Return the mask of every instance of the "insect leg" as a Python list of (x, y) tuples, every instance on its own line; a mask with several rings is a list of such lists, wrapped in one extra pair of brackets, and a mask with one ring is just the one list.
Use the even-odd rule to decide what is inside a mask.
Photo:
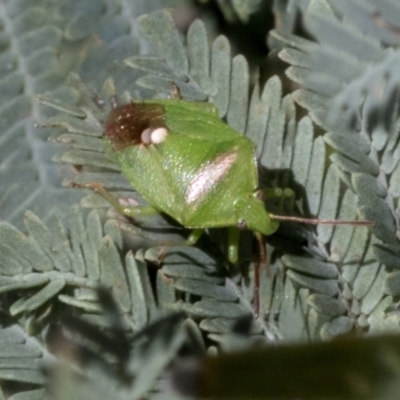
[(290, 199), (291, 201), (289, 205), (288, 204), (289, 209), (291, 209), (293, 204), (292, 204), (295, 198), (295, 195), (293, 191), (289, 188), (273, 188), (271, 189), (264, 189), (261, 191), (264, 199), (267, 198), (280, 198), (280, 201), (278, 207), (281, 210), (283, 210), (285, 199)]
[(166, 243), (161, 247), (157, 260), (157, 261), (160, 265), (171, 247), (175, 247), (183, 245), (190, 246), (192, 246), (196, 244), (202, 234), (204, 233), (204, 229), (194, 229), (189, 236), (184, 242)]
[(258, 318), (260, 310), (260, 266), (267, 269), (267, 255), (264, 243), (263, 236), (258, 232), (254, 232), (259, 246), (259, 255), (260, 253), (259, 259), (255, 263), (255, 276), (254, 299), (254, 308), (255, 318)]
[(204, 229), (200, 229), (194, 229), (189, 236), (186, 241), (185, 244), (191, 246), (195, 244), (196, 244), (200, 237), (204, 232)]
[(237, 264), (238, 260), (238, 259), (239, 237), (240, 233), (238, 229), (235, 227), (229, 227), (228, 230), (228, 258), (231, 263), (236, 264)]
[(274, 188), (270, 189), (263, 189), (262, 192), (265, 198), (271, 198), (275, 197), (284, 198), (289, 198), (294, 197), (294, 193), (291, 189), (287, 188)]
[(160, 212), (149, 205), (147, 206), (127, 206), (120, 203), (119, 200), (108, 191), (100, 184), (97, 182), (88, 183), (84, 184), (76, 183), (71, 181), (70, 186), (74, 187), (89, 188), (94, 190), (106, 200), (120, 213), (126, 216), (132, 217), (143, 216), (158, 214)]

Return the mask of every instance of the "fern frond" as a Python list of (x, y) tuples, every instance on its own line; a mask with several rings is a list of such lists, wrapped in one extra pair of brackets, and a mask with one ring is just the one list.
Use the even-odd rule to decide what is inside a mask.
[[(393, 213), (393, 199), (389, 192), (396, 192), (396, 181), (383, 178), (383, 173), (390, 174), (397, 163), (393, 158), (393, 140), (398, 137), (398, 126), (392, 123), (396, 118), (393, 108), (379, 98), (380, 111), (370, 107), (377, 97), (376, 84), (383, 89), (379, 76), (385, 76), (384, 72), (397, 51), (384, 51), (390, 45), (396, 45), (396, 35), (383, 27), (378, 35), (375, 17), (380, 14), (388, 16), (387, 7), (397, 7), (384, 2), (380, 4), (352, 1), (346, 3), (341, 1), (328, 3), (342, 14), (340, 20), (326, 3), (322, 8), (320, 3), (311, 2), (305, 18), (307, 26), (319, 42), (318, 44), (280, 32), (271, 33), (274, 40), (281, 40), (288, 48), (281, 52), (282, 58), (293, 65), (288, 71), (288, 75), (307, 89), (300, 89), (292, 95), (296, 101), (310, 111), (311, 118), (329, 132), (324, 137), (324, 142), (339, 152), (329, 157), (335, 166), (332, 177), (337, 181), (339, 177), (350, 189), (342, 200), (341, 213), (348, 207), (352, 214), (356, 205), (359, 216), (377, 222), (373, 229), (372, 247), (368, 247), (368, 237), (362, 229), (355, 229), (351, 237), (348, 227), (347, 240), (341, 239), (339, 234), (331, 239), (331, 234), (318, 238), (329, 245), (333, 259), (342, 262), (342, 272), (348, 294), (343, 293), (352, 303), (351, 313), (357, 316), (357, 324), (363, 328), (371, 324), (371, 329), (378, 329), (375, 319), (379, 316), (381, 324), (385, 325), (392, 316), (383, 312), (380, 305), (390, 302), (391, 291), (385, 288), (391, 282), (387, 271), (393, 268), (387, 263), (394, 253), (382, 244), (387, 243), (393, 250), (399, 247), (397, 236), (397, 217)], [(339, 199), (339, 192), (333, 195), (331, 186), (324, 188), (325, 197), (332, 207), (334, 198)], [(332, 232), (332, 228), (320, 226), (317, 232)], [(384, 120), (375, 117), (389, 112), (391, 118)], [(335, 231), (340, 232), (344, 227), (336, 227)], [(381, 267), (380, 263), (386, 264), (386, 268)], [(347, 111), (342, 109), (345, 102)]]
[[(380, 127), (389, 130), (396, 118), (394, 114), (398, 90), (397, 67), (399, 58), (397, 49), (400, 39), (393, 17), (400, 9), (397, 5), (385, 2), (379, 3), (371, 1), (363, 2), (354, 0), (349, 2), (328, 2), (332, 8), (329, 12), (329, 6), (322, 8), (311, 2), (305, 18), (306, 27), (320, 43), (316, 44), (309, 41), (295, 39), (289, 35), (283, 35), (278, 32), (272, 33), (272, 37), (285, 43), (290, 47), (282, 52), (281, 57), (294, 65), (288, 72), (290, 77), (312, 91), (330, 99), (327, 105), (330, 110), (329, 121), (325, 121), (325, 128), (334, 130), (333, 121), (350, 123), (354, 126), (361, 126), (360, 114), (367, 130), (372, 131)], [(336, 11), (335, 16), (332, 9)]]
[[(0, 227), (1, 245), (1, 293), (10, 293), (19, 290), (21, 295), (10, 307), (10, 314), (15, 315), (22, 313), (43, 312), (43, 307), (58, 300), (64, 303), (87, 312), (98, 312), (99, 308), (92, 290), (101, 284), (113, 289), (113, 294), (120, 309), (130, 320), (131, 327), (135, 330), (147, 323), (149, 317), (154, 318), (157, 314), (156, 306), (146, 269), (138, 254), (136, 258), (129, 252), (125, 260), (121, 259), (122, 238), (120, 229), (112, 220), (103, 225), (100, 220), (100, 215), (95, 211), (90, 212), (85, 226), (81, 212), (76, 205), (70, 209), (66, 225), (57, 210), (49, 214), (47, 226), (31, 212), (26, 213), (25, 226), (29, 233), (27, 237), (7, 223), (3, 222)], [(20, 254), (21, 247), (25, 251)]]
[[(236, 22), (239, 19), (242, 23), (247, 23), (253, 14), (257, 12), (261, 8), (262, 2), (259, 0), (230, 0), (226, 1), (222, 0), (217, 0), (216, 2), (222, 13), (226, 21), (230, 23)], [(209, 3), (209, 0), (200, 0), (201, 3)]]
[(12, 381), (30, 385), (34, 385), (35, 389), (25, 393), (27, 398), (38, 398), (44, 394), (44, 390), (40, 387), (45, 383), (45, 378), (42, 368), (44, 363), (49, 363), (54, 361), (54, 356), (48, 352), (44, 345), (37, 340), (26, 333), (20, 325), (10, 323), (3, 318), (1, 323), (0, 336), (0, 348), (1, 360), (0, 376), (3, 381)]

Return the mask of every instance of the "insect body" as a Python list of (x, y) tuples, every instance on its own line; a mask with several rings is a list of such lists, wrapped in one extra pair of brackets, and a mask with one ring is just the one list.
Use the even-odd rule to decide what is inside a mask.
[[(263, 195), (274, 197), (292, 195), (291, 190), (271, 189), (263, 191), (258, 190), (258, 175), (253, 143), (247, 138), (219, 120), (217, 108), (210, 104), (168, 99), (133, 103), (113, 108), (108, 116), (105, 126), (105, 146), (110, 156), (120, 167), (123, 173), (147, 202), (147, 206), (124, 206), (100, 185), (95, 183), (84, 186), (93, 188), (113, 205), (119, 212), (131, 217), (161, 213), (167, 214), (186, 227), (194, 230), (185, 243), (193, 245), (206, 228), (230, 227), (228, 256), (231, 262), (238, 262), (238, 229), (249, 229), (253, 231), (258, 241), (260, 252), (260, 264), (266, 264), (266, 255), (261, 235), (271, 235), (279, 228), (279, 221), (284, 220), (315, 224), (321, 223), (336, 224), (373, 225), (368, 221), (345, 221), (310, 219), (298, 217), (275, 215), (267, 212), (263, 200)], [(259, 263), (256, 263), (255, 278), (255, 314), (258, 315), (259, 305)]]
[(157, 100), (156, 102), (134, 103), (116, 108), (109, 115), (105, 129), (107, 148), (126, 176), (135, 188), (155, 211), (167, 213), (185, 227), (197, 229), (220, 227), (246, 228), (265, 235), (270, 235), (278, 229), (279, 222), (271, 220), (265, 209), (263, 201), (259, 198), (257, 168), (254, 152), (254, 146), (250, 140), (219, 120), (216, 108), (207, 103), (195, 103), (178, 100)]

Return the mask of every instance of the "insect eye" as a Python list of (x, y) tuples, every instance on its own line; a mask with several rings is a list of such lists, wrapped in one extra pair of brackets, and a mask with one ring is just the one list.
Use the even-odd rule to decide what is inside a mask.
[(237, 224), (237, 227), (239, 230), (243, 230), (247, 229), (247, 224), (245, 220), (244, 219), (240, 219)]

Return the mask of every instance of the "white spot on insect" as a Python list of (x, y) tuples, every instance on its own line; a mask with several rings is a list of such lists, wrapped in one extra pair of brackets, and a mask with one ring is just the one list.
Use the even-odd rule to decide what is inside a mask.
[(159, 144), (163, 142), (166, 138), (168, 133), (167, 129), (164, 127), (160, 127), (155, 129), (151, 132), (151, 142), (154, 144)]
[(163, 127), (158, 127), (156, 128), (146, 128), (141, 134), (141, 142), (146, 145), (153, 144), (159, 144), (163, 142), (166, 138), (168, 134), (167, 128)]
[(224, 178), (235, 162), (237, 158), (237, 151), (232, 151), (220, 155), (211, 161), (207, 162), (198, 172), (194, 178), (190, 182), (185, 195), (186, 202), (190, 204), (198, 201), (207, 195), (214, 188), (216, 184)]

